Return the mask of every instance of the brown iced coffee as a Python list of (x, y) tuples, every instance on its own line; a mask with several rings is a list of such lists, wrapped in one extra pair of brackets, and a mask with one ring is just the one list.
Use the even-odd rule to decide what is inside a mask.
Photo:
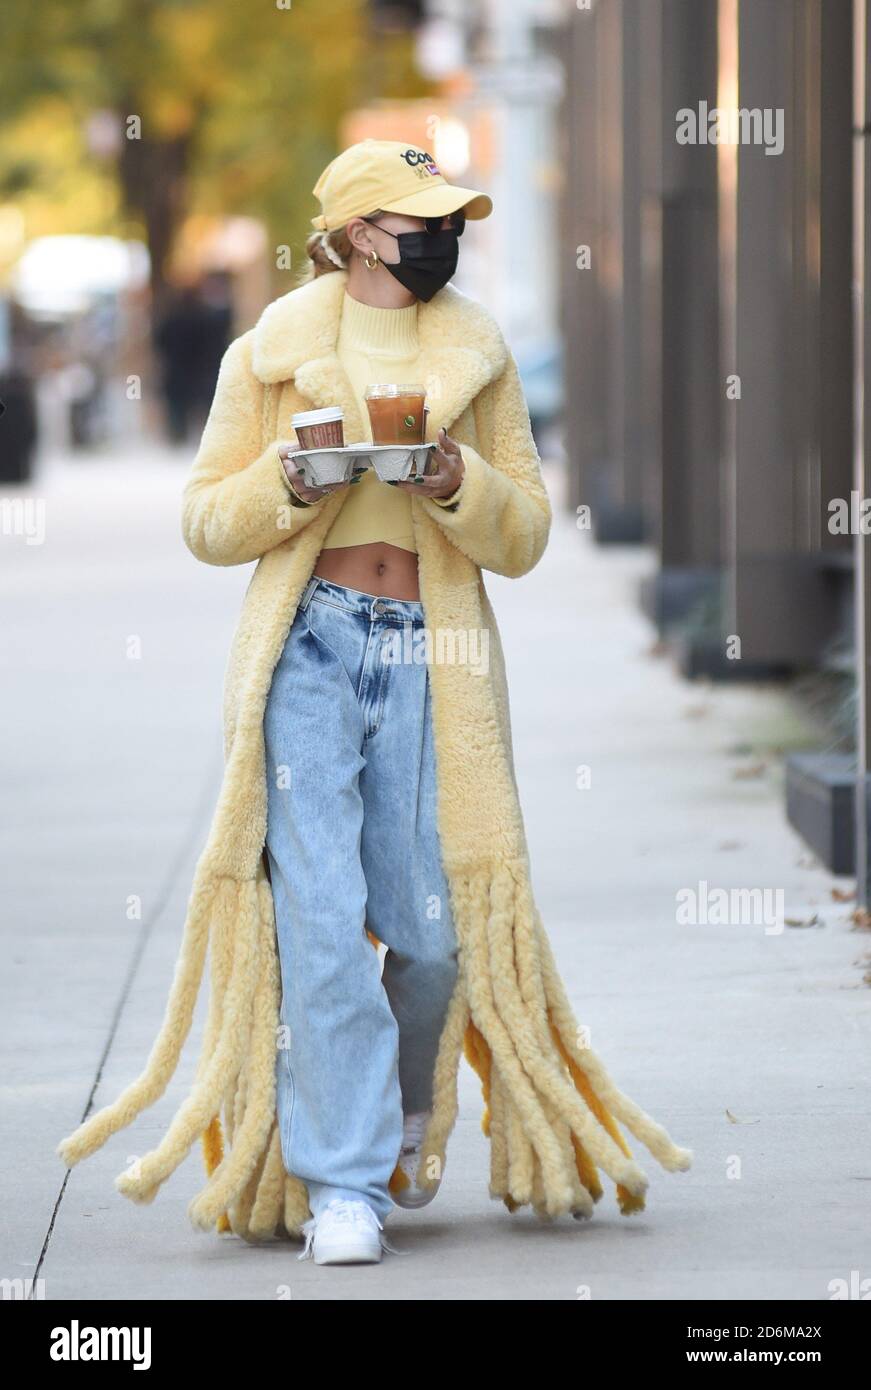
[(365, 398), (369, 415), (373, 443), (380, 445), (418, 444), (425, 441), (425, 407), (426, 389), (418, 385), (374, 384), (366, 387)]

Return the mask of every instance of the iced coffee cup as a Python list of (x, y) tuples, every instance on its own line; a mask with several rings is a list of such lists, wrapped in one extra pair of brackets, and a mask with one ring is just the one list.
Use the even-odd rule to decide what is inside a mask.
[(344, 448), (343, 413), (342, 407), (328, 407), (326, 408), (298, 413), (292, 416), (291, 423), (301, 449), (330, 448)]
[(379, 445), (419, 444), (425, 440), (425, 407), (426, 391), (423, 386), (399, 384), (372, 384), (366, 388), (365, 398), (369, 416), (373, 443)]

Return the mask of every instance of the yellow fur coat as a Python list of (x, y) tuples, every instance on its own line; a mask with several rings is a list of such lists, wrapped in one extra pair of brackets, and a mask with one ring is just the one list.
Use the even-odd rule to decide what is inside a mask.
[[(439, 1047), (422, 1173), (438, 1172), (457, 1113), (457, 1072), (463, 1051), (481, 1078), (491, 1155), (490, 1192), (512, 1209), (530, 1202), (540, 1216), (589, 1215), (601, 1192), (599, 1168), (613, 1181), (622, 1212), (642, 1209), (647, 1178), (632, 1157), (617, 1122), (641, 1141), (665, 1169), (686, 1169), (692, 1156), (617, 1088), (579, 1032), (531, 892), (528, 855), (514, 771), (506, 680), (498, 632), (480, 570), (520, 577), (537, 563), (547, 542), (551, 513), (515, 364), (498, 327), (484, 308), (449, 285), (419, 309), (419, 358), (415, 375), (428, 389), (430, 439), (442, 425), (469, 450), (460, 501), (454, 510), (411, 496), (421, 595), (428, 630), (488, 631), (489, 668), (436, 660), (430, 666), (438, 794), (438, 824), (459, 948), (459, 976)], [(186, 1040), (208, 955), (210, 978), (209, 1008), (195, 1081), (159, 1145), (116, 1178), (117, 1189), (136, 1202), (150, 1202), (199, 1138), (203, 1141), (208, 1180), (188, 1209), (195, 1227), (229, 1229), (250, 1240), (298, 1234), (309, 1213), (305, 1184), (284, 1169), (275, 1112), (275, 1065), (280, 987), (271, 892), (263, 861), (267, 807), (262, 720), (272, 674), (330, 523), (349, 494), (345, 489), (308, 508), (290, 507), (276, 444), (292, 438), (290, 415), (311, 406), (342, 405), (348, 443), (365, 438), (353, 391), (334, 351), (347, 273), (336, 271), (295, 289), (267, 306), (255, 327), (232, 342), (223, 359), (216, 393), (184, 497), (183, 530), (188, 547), (207, 564), (234, 565), (257, 560), (235, 636), (225, 686), (225, 773), (209, 836), (197, 866), (165, 1018), (143, 1072), (116, 1100), (87, 1119), (57, 1150), (70, 1167), (94, 1151), (165, 1092)]]

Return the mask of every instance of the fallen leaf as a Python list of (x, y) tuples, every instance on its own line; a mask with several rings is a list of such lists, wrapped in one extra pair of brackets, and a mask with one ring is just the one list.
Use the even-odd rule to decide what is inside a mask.
[(831, 890), (831, 895), (834, 901), (841, 902), (847, 902), (854, 901), (856, 897), (856, 889), (841, 889), (835, 886)]
[(756, 763), (750, 764), (733, 769), (732, 774), (733, 779), (738, 780), (748, 780), (757, 778), (762, 776), (766, 770), (767, 766), (765, 762), (761, 761)]
[(731, 1111), (727, 1108), (725, 1112), (726, 1116), (730, 1123), (738, 1125), (753, 1125), (759, 1123), (759, 1119), (753, 1120), (743, 1120), (734, 1116)]
[(789, 918), (785, 918), (784, 922), (786, 926), (798, 928), (810, 927), (818, 925), (822, 925), (817, 914), (813, 914), (809, 919)]

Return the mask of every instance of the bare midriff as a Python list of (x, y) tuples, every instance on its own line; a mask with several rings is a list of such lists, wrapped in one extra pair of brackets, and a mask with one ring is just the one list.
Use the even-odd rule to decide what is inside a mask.
[(375, 542), (364, 544), (330, 548), (321, 551), (314, 567), (313, 574), (337, 584), (375, 595), (403, 600), (420, 600), (417, 553), (386, 542)]

